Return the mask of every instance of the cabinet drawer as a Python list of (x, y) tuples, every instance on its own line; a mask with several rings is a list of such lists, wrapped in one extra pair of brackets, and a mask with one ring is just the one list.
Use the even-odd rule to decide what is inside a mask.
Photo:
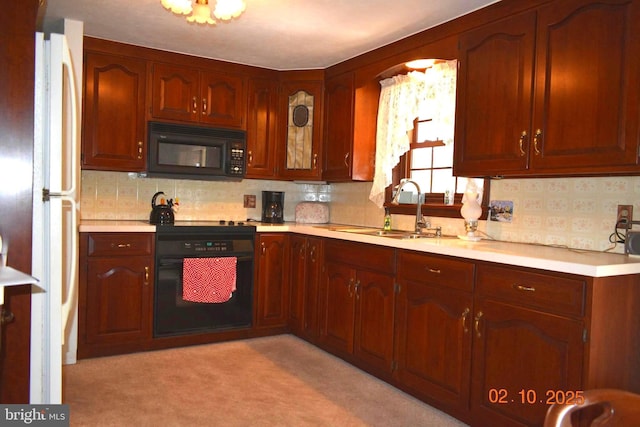
[(418, 282), (433, 284), (439, 286), (444, 286), (470, 292), (473, 290), (475, 264), (469, 262), (441, 257), (427, 255), (420, 253), (405, 251), (400, 251), (398, 258), (398, 278)]
[(580, 316), (584, 314), (584, 303), (586, 283), (582, 280), (570, 278), (563, 276), (505, 267), (482, 265), (478, 267), (477, 282), (477, 288), (480, 294), (514, 302), (523, 305), (551, 312)]
[(154, 234), (150, 233), (91, 233), (88, 237), (88, 256), (121, 256), (144, 255), (152, 255), (153, 251), (153, 238)]
[(395, 249), (369, 244), (349, 242), (335, 239), (328, 239), (325, 244), (325, 260), (330, 261), (334, 261), (366, 269), (373, 270), (385, 273), (395, 273)]

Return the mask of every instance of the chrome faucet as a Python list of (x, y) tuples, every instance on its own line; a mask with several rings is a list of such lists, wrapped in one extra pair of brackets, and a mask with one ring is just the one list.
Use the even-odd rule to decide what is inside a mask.
[(391, 202), (392, 204), (397, 205), (399, 204), (398, 200), (402, 189), (403, 189), (406, 184), (413, 184), (417, 191), (417, 198), (416, 207), (417, 205), (415, 224), (415, 232), (420, 234), (422, 229), (430, 227), (430, 223), (426, 221), (422, 214), (421, 191), (419, 185), (414, 181), (405, 178), (401, 180), (399, 184), (396, 188), (396, 193)]

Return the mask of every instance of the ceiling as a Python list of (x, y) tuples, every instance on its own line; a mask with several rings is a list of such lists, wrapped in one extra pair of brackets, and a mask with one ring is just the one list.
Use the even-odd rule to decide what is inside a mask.
[(159, 0), (47, 0), (39, 15), (39, 29), (55, 28), (63, 17), (84, 22), (85, 35), (148, 47), (279, 70), (322, 69), (463, 15), (492, 3), (498, 0), (248, 0), (246, 10), (238, 19), (211, 26), (204, 26), (188, 23), (185, 18), (173, 14), (162, 7)]

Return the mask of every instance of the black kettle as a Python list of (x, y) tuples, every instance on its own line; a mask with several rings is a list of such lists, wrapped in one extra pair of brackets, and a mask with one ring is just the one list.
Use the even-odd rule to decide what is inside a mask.
[(152, 224), (159, 225), (174, 224), (174, 212), (172, 208), (173, 204), (173, 199), (168, 199), (166, 205), (163, 198), (161, 204), (156, 204), (156, 200), (159, 195), (164, 195), (164, 192), (156, 192), (152, 198), (151, 203), (152, 210), (151, 210), (149, 222)]

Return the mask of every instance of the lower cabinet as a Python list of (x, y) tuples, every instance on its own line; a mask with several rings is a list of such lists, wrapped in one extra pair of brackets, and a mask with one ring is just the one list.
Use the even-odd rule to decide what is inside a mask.
[(256, 235), (255, 274), (254, 286), (255, 298), (255, 325), (256, 329), (273, 328), (281, 328), (285, 331), (288, 321), (288, 305), (289, 301), (288, 294), (289, 288), (288, 283), (289, 238), (287, 233), (262, 233)]
[(81, 233), (80, 246), (79, 297), (79, 326), (78, 357), (82, 358), (128, 352), (140, 350), (152, 339), (153, 264), (153, 233)]
[(390, 248), (348, 242), (337, 240), (326, 240), (324, 251), (324, 265), (320, 290), (320, 333), (319, 342), (324, 348), (350, 360), (354, 360), (361, 366), (368, 370), (388, 375), (392, 371), (395, 292), (395, 250)]
[(322, 239), (294, 234), (290, 236), (290, 250), (289, 271), (290, 291), (289, 326), (292, 332), (311, 341), (318, 340), (318, 289), (322, 264)]
[(464, 415), (469, 409), (469, 387), (471, 370), (473, 283), (475, 267), (473, 263), (401, 250), (398, 254), (398, 278), (399, 292), (397, 300), (395, 352), (396, 368), (394, 376), (406, 389), (422, 399), (457, 415)]

